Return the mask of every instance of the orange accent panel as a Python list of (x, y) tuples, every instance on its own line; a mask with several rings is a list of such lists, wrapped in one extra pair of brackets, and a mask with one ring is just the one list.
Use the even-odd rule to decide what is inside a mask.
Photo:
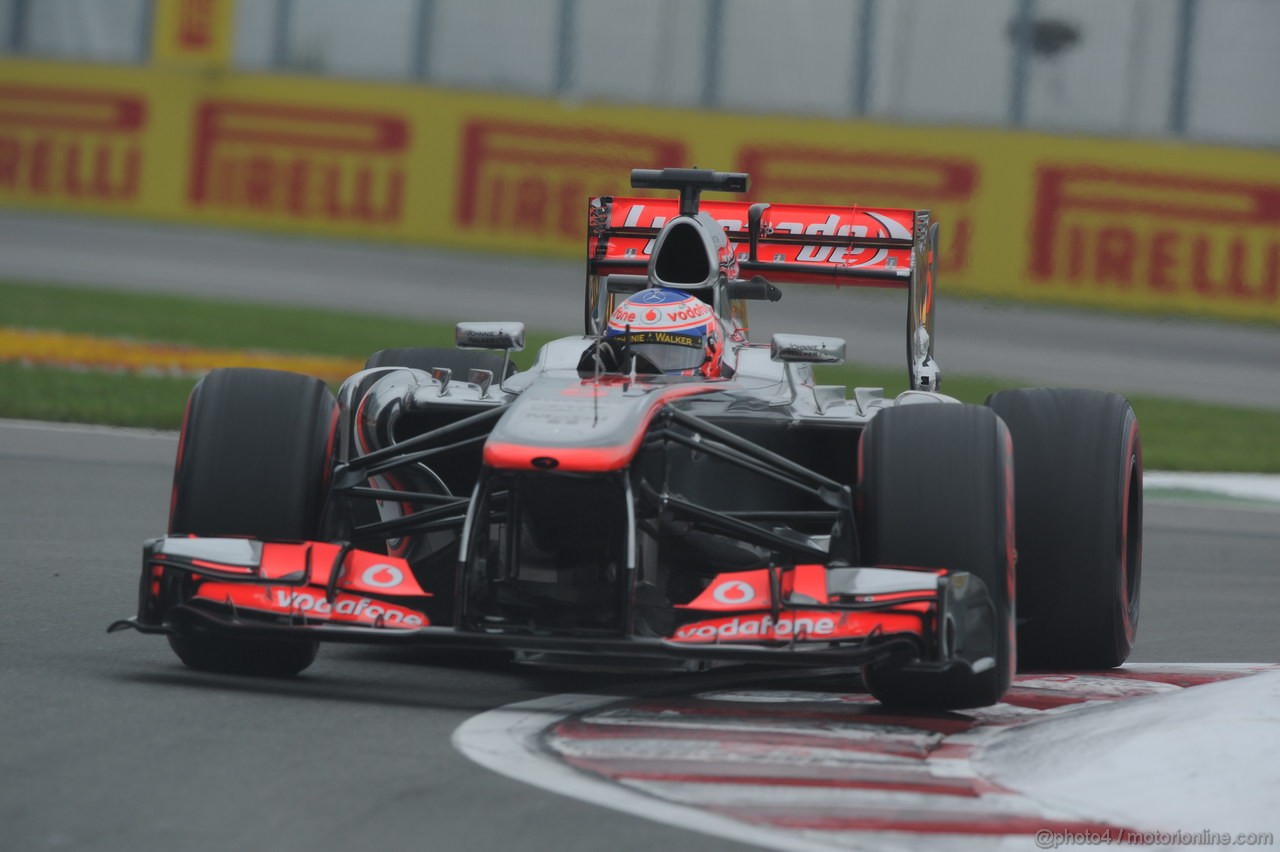
[[(638, 424), (631, 438), (625, 443), (612, 446), (587, 448), (531, 446), (490, 441), (485, 444), (482, 458), (485, 464), (494, 468), (525, 470), (542, 470), (560, 472), (606, 472), (623, 468), (633, 459), (657, 410), (669, 400), (721, 390), (717, 386), (698, 383), (674, 386), (653, 392), (653, 401)], [(540, 467), (532, 463), (536, 458), (552, 458), (557, 462), (554, 466)]]

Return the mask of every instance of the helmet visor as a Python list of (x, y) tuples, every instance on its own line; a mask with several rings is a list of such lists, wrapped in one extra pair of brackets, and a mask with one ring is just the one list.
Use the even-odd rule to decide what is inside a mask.
[[(683, 371), (699, 367), (706, 361), (706, 348), (704, 335), (675, 332), (649, 331), (637, 331), (630, 334), (631, 350), (649, 361), (656, 367), (664, 372)], [(614, 339), (625, 339), (625, 335), (613, 335)]]

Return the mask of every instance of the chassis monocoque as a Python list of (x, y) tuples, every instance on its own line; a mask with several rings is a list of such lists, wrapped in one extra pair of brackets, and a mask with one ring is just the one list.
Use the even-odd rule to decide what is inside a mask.
[[(1111, 667), (1125, 660), (1136, 630), (1141, 542), (1141, 451), (1136, 419), (1124, 398), (1095, 391), (1043, 389), (998, 392), (980, 407), (939, 394), (933, 323), (937, 230), (927, 211), (701, 201), (702, 190), (746, 191), (747, 175), (670, 168), (632, 173), (636, 187), (679, 189), (680, 199), (594, 197), (588, 206), (588, 270), (584, 334), (546, 344), (529, 370), (514, 372), (509, 353), (524, 346), (519, 323), (460, 323), (457, 350), (383, 349), (333, 395), (317, 379), (266, 370), (218, 370), (201, 380), (190, 397), (177, 457), (169, 535), (145, 543), (138, 616), (112, 626), (166, 635), (183, 662), (200, 669), (288, 676), (308, 666), (322, 640), (508, 650), (524, 661), (657, 658), (691, 666), (718, 661), (860, 667), (869, 690), (885, 703), (940, 708), (979, 706), (1000, 700), (1018, 663), (1052, 667)], [(776, 334), (767, 345), (748, 341), (745, 304), (780, 296), (774, 282), (886, 286), (906, 289), (909, 390), (889, 400), (880, 389), (817, 385), (812, 366), (842, 361), (843, 339)], [(583, 358), (599, 341), (616, 302), (649, 286), (688, 290), (712, 307), (729, 333), (726, 378), (663, 376)]]

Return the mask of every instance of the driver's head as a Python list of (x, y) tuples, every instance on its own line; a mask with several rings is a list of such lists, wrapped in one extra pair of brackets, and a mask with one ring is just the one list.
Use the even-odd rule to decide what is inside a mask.
[(661, 288), (649, 288), (632, 295), (616, 307), (609, 320), (604, 337), (614, 343), (622, 343), (629, 330), (631, 352), (662, 372), (671, 375), (702, 375), (708, 377), (720, 377), (724, 347), (724, 334), (711, 306), (687, 292)]

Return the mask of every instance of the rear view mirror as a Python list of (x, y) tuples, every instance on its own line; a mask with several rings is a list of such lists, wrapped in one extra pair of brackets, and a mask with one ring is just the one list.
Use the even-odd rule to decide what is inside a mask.
[(730, 281), (728, 285), (728, 291), (730, 299), (765, 300), (776, 302), (781, 299), (782, 291), (762, 277), (757, 275), (748, 280), (738, 279)]
[(793, 334), (776, 334), (771, 338), (770, 356), (772, 361), (787, 363), (832, 364), (842, 364), (845, 358), (846, 342), (843, 338)]
[(525, 327), (523, 323), (515, 322), (461, 322), (456, 325), (456, 344), (459, 348), (470, 349), (483, 349), (513, 351), (523, 351), (525, 344)]

